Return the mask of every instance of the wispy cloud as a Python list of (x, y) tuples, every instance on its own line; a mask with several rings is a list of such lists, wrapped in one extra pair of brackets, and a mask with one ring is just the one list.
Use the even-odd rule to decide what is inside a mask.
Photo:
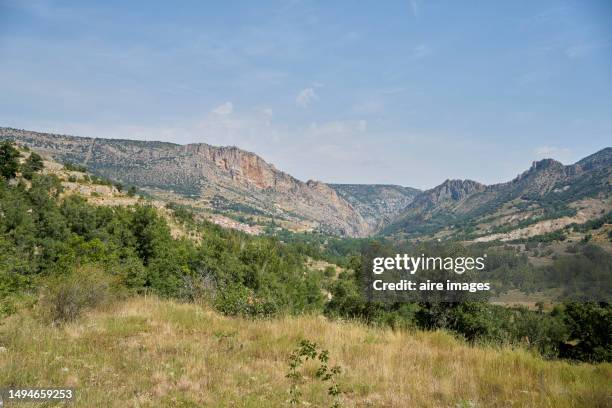
[(571, 149), (563, 147), (551, 146), (542, 146), (535, 148), (533, 152), (538, 159), (547, 158), (554, 158), (566, 162), (570, 159), (572, 153)]
[(421, 2), (420, 0), (410, 0), (410, 5), (414, 16), (417, 17), (419, 16), (419, 13)]
[(363, 133), (367, 131), (367, 120), (353, 120), (351, 121), (333, 121), (322, 124), (312, 123), (309, 127), (309, 132), (311, 135), (328, 137), (335, 136), (351, 136), (357, 133)]
[(515, 81), (520, 85), (530, 85), (536, 83), (543, 82), (549, 80), (553, 77), (553, 73), (548, 71), (536, 71), (532, 72), (528, 72), (521, 75)]
[(413, 49), (412, 53), (412, 57), (415, 59), (421, 59), (431, 54), (431, 52), (432, 52), (430, 47), (424, 44), (420, 44)]
[(298, 94), (296, 98), (296, 103), (299, 107), (306, 108), (310, 105), (315, 101), (318, 100), (318, 96), (313, 87), (308, 87), (301, 90)]
[(582, 44), (577, 44), (570, 46), (565, 49), (565, 54), (568, 58), (572, 59), (576, 59), (585, 57), (591, 54), (597, 50), (604, 47), (598, 44), (593, 44), (586, 43)]
[(217, 115), (224, 116), (230, 115), (233, 111), (234, 107), (233, 108), (233, 103), (228, 101), (218, 106), (212, 110), (212, 114), (213, 113)]
[(354, 105), (351, 109), (352, 113), (361, 114), (367, 115), (380, 113), (384, 111), (385, 107), (384, 103), (379, 100), (368, 100)]

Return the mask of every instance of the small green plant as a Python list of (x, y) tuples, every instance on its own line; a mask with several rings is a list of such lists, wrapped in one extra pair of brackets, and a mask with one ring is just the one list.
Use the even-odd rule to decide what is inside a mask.
[(341, 392), (335, 376), (341, 374), (341, 369), (339, 365), (329, 366), (329, 354), (328, 350), (318, 350), (318, 344), (305, 339), (300, 341), (299, 345), (291, 354), (289, 358), (289, 371), (286, 377), (290, 379), (291, 383), (289, 392), (290, 396), (290, 404), (295, 405), (299, 404), (302, 394), (299, 388), (299, 384), (303, 381), (303, 376), (300, 369), (307, 360), (319, 360), (320, 366), (316, 371), (315, 376), (322, 381), (331, 383), (328, 389), (328, 395), (335, 399), (331, 408), (340, 408), (339, 397)]

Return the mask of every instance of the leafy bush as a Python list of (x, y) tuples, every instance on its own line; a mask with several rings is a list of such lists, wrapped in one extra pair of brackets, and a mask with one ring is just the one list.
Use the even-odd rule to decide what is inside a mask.
[(61, 275), (48, 278), (41, 291), (39, 302), (39, 311), (44, 320), (54, 324), (60, 324), (76, 320), (85, 310), (99, 305), (108, 300), (111, 295), (111, 284), (109, 277), (96, 268), (86, 267), (65, 275)]
[(215, 305), (218, 310), (227, 315), (235, 315), (254, 317), (264, 317), (272, 315), (278, 311), (272, 301), (257, 298), (253, 291), (246, 287), (241, 285), (232, 284), (224, 288), (217, 297)]
[(579, 360), (595, 362), (608, 361), (612, 361), (612, 305), (605, 303), (597, 303), (593, 302), (581, 303), (573, 302), (566, 305), (564, 317), (569, 329), (569, 337), (570, 343), (566, 344), (562, 351), (562, 356)]
[(0, 177), (7, 179), (14, 178), (16, 174), (19, 169), (19, 161), (18, 161), (20, 154), (18, 150), (14, 146), (13, 142), (9, 141), (4, 141), (0, 143)]
[(336, 269), (332, 266), (327, 266), (324, 270), (324, 276), (327, 278), (331, 278), (335, 276), (336, 274)]
[(21, 171), (24, 178), (31, 180), (35, 173), (41, 171), (44, 167), (43, 161), (42, 157), (38, 154), (34, 152), (32, 152), (25, 161), (21, 167)]
[(193, 211), (188, 206), (177, 204), (179, 203), (171, 202), (165, 205), (166, 208), (172, 211), (177, 220), (182, 223), (191, 223), (195, 220), (195, 216)]

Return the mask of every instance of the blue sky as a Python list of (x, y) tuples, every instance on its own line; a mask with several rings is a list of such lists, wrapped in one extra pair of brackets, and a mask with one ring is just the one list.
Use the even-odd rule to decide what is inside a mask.
[(257, 153), (297, 178), (350, 183), (392, 183), (423, 188), (433, 187), (448, 178), (469, 178), (488, 183), (510, 180), (539, 158), (552, 157), (569, 164), (612, 143), (612, 1), (321, 1), (102, 1), (0, 0), (0, 126), (100, 137), (125, 138), (237, 146)]

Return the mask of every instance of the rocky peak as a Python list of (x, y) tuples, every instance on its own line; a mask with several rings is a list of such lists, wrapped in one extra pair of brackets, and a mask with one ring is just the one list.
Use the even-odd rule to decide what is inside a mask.
[(427, 208), (445, 203), (450, 203), (460, 201), (475, 193), (483, 191), (487, 188), (485, 185), (472, 180), (448, 179), (441, 184), (416, 196), (416, 197), (409, 207), (414, 208)]
[[(558, 180), (565, 178), (567, 174), (571, 173), (571, 169), (565, 166), (561, 163), (553, 159), (543, 159), (538, 161), (534, 161), (529, 169), (525, 171), (511, 181), (509, 185), (515, 185), (524, 186), (529, 190), (539, 191), (540, 193), (544, 193), (550, 190)], [(508, 184), (502, 183), (493, 187), (500, 189), (506, 188)]]
[(485, 189), (485, 185), (472, 180), (448, 179), (440, 185), (429, 191), (432, 197), (433, 197), (435, 202), (437, 202), (449, 200), (458, 201), (475, 192), (483, 191)]
[(580, 166), (581, 170), (592, 170), (592, 169), (608, 167), (612, 166), (612, 147), (607, 147), (591, 155), (584, 158), (576, 163), (576, 166)]
[(530, 168), (527, 172), (532, 172), (546, 170), (554, 170), (563, 169), (564, 165), (560, 162), (553, 159), (548, 158), (537, 161), (533, 162)]

